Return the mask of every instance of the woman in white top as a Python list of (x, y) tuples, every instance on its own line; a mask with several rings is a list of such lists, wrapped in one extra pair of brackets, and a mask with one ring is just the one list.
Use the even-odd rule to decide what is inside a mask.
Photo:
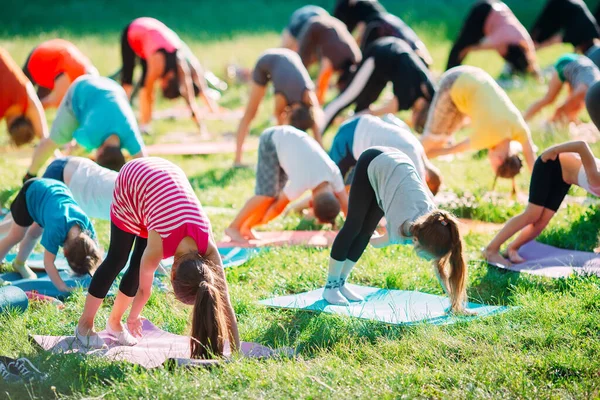
[[(537, 159), (532, 174), (530, 186), (529, 202), (525, 211), (509, 220), (483, 252), (487, 262), (505, 265), (513, 263), (521, 263), (525, 261), (518, 253), (519, 249), (525, 244), (536, 238), (545, 228), (558, 210), (571, 185), (576, 185), (584, 189), (591, 194), (596, 196), (600, 196), (600, 160), (595, 158), (588, 144), (582, 141), (573, 141), (550, 147)], [(517, 232), (520, 232), (516, 239), (508, 245), (506, 254), (508, 261), (500, 253), (500, 247)]]

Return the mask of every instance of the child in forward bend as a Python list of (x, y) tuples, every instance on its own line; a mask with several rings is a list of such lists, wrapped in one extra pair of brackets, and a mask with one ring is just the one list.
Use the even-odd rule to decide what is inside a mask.
[[(452, 312), (465, 313), (467, 269), (463, 253), (463, 245), (457, 221), (451, 214), (436, 208), (430, 192), (420, 177), (411, 159), (401, 151), (387, 147), (371, 147), (362, 153), (356, 165), (354, 177), (350, 192), (348, 215), (344, 225), (335, 239), (332, 247), (327, 281), (322, 297), (331, 304), (340, 305), (348, 305), (350, 301), (363, 301), (362, 297), (353, 292), (346, 284), (349, 275), (369, 243), (376, 247), (382, 247), (392, 244), (412, 244), (418, 256), (432, 262), (441, 285), (450, 298)], [(384, 216), (387, 222), (387, 231), (383, 235), (373, 236), (378, 223)]]
[[(510, 219), (497, 235), (483, 251), (485, 259), (489, 262), (504, 265), (526, 262), (519, 254), (519, 250), (522, 246), (538, 237), (556, 213), (572, 185), (576, 185), (582, 188), (594, 196), (600, 196), (600, 160), (595, 158), (588, 145), (582, 141), (573, 141), (550, 147), (537, 159), (532, 175), (529, 194), (529, 202), (524, 212)], [(500, 247), (516, 233), (520, 234), (508, 246), (505, 254), (508, 259), (500, 254)]]

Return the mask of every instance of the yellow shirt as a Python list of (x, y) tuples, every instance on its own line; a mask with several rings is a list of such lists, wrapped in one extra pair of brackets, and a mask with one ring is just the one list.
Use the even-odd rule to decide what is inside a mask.
[(514, 140), (524, 144), (529, 140), (529, 129), (520, 112), (513, 104), (507, 95), (487, 73), (477, 68), (469, 68), (468, 72), (461, 74), (453, 84), (450, 93), (450, 97), (460, 112), (470, 117), (471, 121), (470, 147), (472, 150), (491, 149), (507, 139)]

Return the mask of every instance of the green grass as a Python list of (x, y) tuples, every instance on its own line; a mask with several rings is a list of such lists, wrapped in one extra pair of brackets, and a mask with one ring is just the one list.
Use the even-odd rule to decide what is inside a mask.
[[(84, 304), (82, 292), (70, 297), (63, 311), (36, 303), (23, 315), (0, 315), (0, 355), (28, 356), (50, 374), (49, 381), (26, 386), (9, 386), (0, 382), (0, 396), (13, 399), (32, 398), (315, 398), (600, 398), (600, 279), (591, 277), (550, 280), (500, 271), (478, 262), (479, 249), (489, 241), (495, 232), (465, 236), (470, 268), (469, 300), (516, 307), (513, 311), (494, 317), (446, 327), (433, 326), (395, 327), (329, 315), (265, 309), (256, 302), (268, 296), (302, 292), (320, 287), (325, 279), (328, 250), (285, 248), (262, 252), (245, 265), (226, 272), (243, 340), (274, 346), (293, 346), (300, 352), (297, 359), (260, 361), (238, 359), (219, 369), (186, 371), (146, 370), (124, 363), (110, 363), (100, 358), (73, 355), (55, 356), (35, 350), (28, 341), (28, 334), (71, 334)], [(59, 35), (76, 43), (105, 75), (119, 68), (119, 36), (122, 28), (131, 18), (146, 15), (158, 17), (178, 31), (207, 66), (221, 76), (227, 63), (234, 62), (251, 68), (259, 52), (278, 43), (278, 35), (292, 11), (304, 3), (298, 0), (283, 2), (265, 0), (184, 1), (171, 4), (154, 0), (145, 2), (88, 0), (84, 2), (38, 0), (3, 4), (0, 16), (0, 46), (7, 48), (20, 65), (37, 42)], [(500, 223), (521, 210), (524, 205), (509, 199), (509, 182), (501, 182), (496, 190), (504, 195), (491, 199), (488, 194), (494, 178), (485, 157), (466, 154), (449, 161), (435, 161), (444, 173), (445, 190), (454, 192), (462, 198), (445, 206), (460, 215)], [(232, 212), (210, 214), (216, 236), (220, 236), (234, 214), (253, 191), (253, 170), (231, 170), (232, 156), (170, 157), (185, 170), (204, 206), (229, 208)], [(352, 283), (443, 294), (431, 269), (408, 248), (392, 247), (382, 250), (368, 249), (352, 276)], [(463, 0), (403, 0), (383, 4), (415, 26), (434, 56), (436, 74), (441, 73), (451, 41), (471, 1)], [(544, 242), (571, 249), (592, 250), (596, 245), (600, 214), (595, 207), (570, 206), (560, 212), (542, 236)], [(189, 331), (189, 309), (176, 302), (171, 294), (154, 293), (143, 314), (163, 329), (183, 335)], [(22, 154), (6, 153), (0, 159), (0, 203), (6, 207), (18, 188), (29, 159)], [(521, 110), (544, 92), (544, 87), (528, 80), (508, 94)], [(153, 143), (170, 131), (192, 132), (194, 128), (190, 121), (160, 121), (154, 125), (155, 135), (147, 140)], [(532, 124), (534, 140), (540, 149), (567, 139), (567, 132), (545, 133), (537, 121)], [(501, 58), (489, 52), (470, 57), (467, 61), (497, 75), (502, 65)], [(512, 1), (508, 1), (522, 20), (530, 23), (543, 1)], [(267, 229), (319, 229), (295, 216), (275, 220)], [(246, 87), (233, 85), (220, 103), (235, 109), (245, 103)], [(256, 136), (268, 125), (273, 102), (269, 97), (251, 131)], [(217, 136), (235, 130), (236, 122), (208, 122), (209, 130)], [(567, 46), (540, 51), (541, 66), (550, 65)], [(103, 247), (108, 245), (108, 223), (97, 223)], [(97, 319), (102, 329), (112, 303), (107, 300)], [(525, 173), (518, 178), (519, 190), (527, 192), (529, 176)], [(331, 10), (333, 1), (315, 1)], [(7, 143), (3, 124), (0, 142)], [(256, 153), (248, 153), (246, 160), (256, 160)], [(332, 141), (333, 128), (325, 139)], [(161, 109), (171, 105), (161, 101)]]

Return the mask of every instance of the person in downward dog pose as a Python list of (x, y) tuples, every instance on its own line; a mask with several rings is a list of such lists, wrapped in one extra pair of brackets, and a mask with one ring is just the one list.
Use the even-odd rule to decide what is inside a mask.
[(204, 130), (200, 115), (200, 111), (194, 97), (197, 90), (212, 110), (217, 108), (207, 95), (206, 86), (203, 73), (193, 66), (199, 64), (189, 49), (174, 32), (161, 22), (153, 18), (143, 17), (134, 20), (126, 26), (122, 34), (121, 43), (122, 62), (121, 81), (128, 97), (132, 97), (133, 87), (133, 74), (135, 67), (136, 59), (139, 59), (142, 66), (142, 80), (143, 86), (140, 92), (140, 123), (143, 131), (148, 131), (152, 116), (155, 83), (160, 81), (162, 92), (166, 98), (175, 98), (182, 96), (187, 103), (194, 121), (200, 130)]
[[(98, 269), (90, 285), (83, 312), (75, 331), (76, 338), (87, 347), (103, 347), (104, 343), (94, 330), (94, 318), (116, 276), (125, 266), (133, 249), (128, 269), (122, 278), (117, 296), (106, 326), (108, 332), (122, 345), (135, 345), (142, 329), (141, 312), (151, 295), (153, 278), (161, 260), (174, 256), (171, 278), (176, 298), (183, 303), (194, 306), (192, 325), (191, 351), (194, 358), (207, 358), (213, 355), (222, 355), (225, 341), (230, 339), (233, 349), (239, 348), (239, 337), (235, 314), (231, 305), (221, 258), (212, 235), (210, 223), (183, 171), (167, 160), (151, 157), (129, 161), (122, 169), (117, 177), (111, 209), (111, 237), (107, 256)], [(122, 316), (131, 305), (126, 328), (121, 324)]]
[(339, 73), (339, 80), (350, 74), (355, 65), (362, 60), (361, 52), (353, 37), (342, 22), (332, 16), (320, 15), (309, 19), (300, 36), (298, 52), (304, 65), (307, 69), (318, 60), (320, 67), (316, 93), (320, 104), (324, 103), (330, 80), (334, 73)]
[(322, 223), (334, 223), (341, 209), (345, 215), (347, 210), (347, 196), (342, 177), (338, 168), (316, 141), (303, 132), (291, 126), (284, 125), (268, 129), (262, 133), (259, 145), (255, 195), (249, 199), (225, 232), (232, 240), (242, 242), (257, 238), (252, 229), (257, 225), (266, 224), (282, 213), (290, 202), (298, 198), (306, 191), (312, 191), (311, 205), (318, 220)]
[[(598, 82), (600, 81), (600, 70), (590, 59), (585, 56), (574, 54), (566, 54), (559, 58), (555, 64), (551, 79), (548, 84), (548, 89), (545, 96), (531, 105), (524, 115), (525, 120), (529, 121), (544, 108), (555, 102), (559, 95), (564, 84), (566, 83), (569, 89), (569, 95), (562, 104), (555, 111), (551, 121), (560, 123), (579, 122), (578, 116), (580, 112), (586, 105), (585, 101), (588, 90)], [(600, 113), (600, 104), (596, 104), (590, 103), (589, 111), (591, 115)]]
[(78, 275), (93, 274), (100, 262), (102, 255), (96, 242), (96, 237), (93, 225), (87, 216), (81, 209), (74, 200), (71, 193), (64, 183), (51, 179), (35, 178), (27, 181), (16, 196), (10, 208), (12, 221), (8, 235), (0, 241), (0, 260), (2, 260), (15, 245), (20, 244), (18, 253), (13, 263), (13, 268), (26, 279), (37, 279), (36, 274), (24, 264), (41, 236), (41, 243), (45, 250), (43, 259), (44, 267), (52, 282), (60, 292), (66, 292), (70, 290), (60, 276), (54, 263), (59, 249), (62, 245), (65, 257), (70, 267)]
[(321, 139), (317, 124), (322, 118), (322, 111), (314, 91), (314, 86), (307, 71), (297, 53), (287, 49), (271, 49), (264, 52), (259, 58), (253, 72), (249, 99), (245, 113), (238, 127), (235, 164), (240, 166), (242, 156), (243, 144), (251, 123), (255, 117), (261, 102), (265, 95), (268, 82), (272, 81), (274, 89), (275, 105), (274, 114), (278, 124), (282, 124), (287, 115), (290, 115), (293, 125), (304, 131), (311, 129), (317, 142), (321, 143)]
[[(382, 247), (392, 244), (412, 244), (420, 257), (432, 261), (441, 284), (443, 288), (450, 298), (452, 311), (459, 313), (465, 312), (467, 266), (464, 259), (462, 239), (458, 229), (458, 221), (450, 214), (436, 208), (430, 193), (420, 178), (413, 163), (407, 155), (396, 149), (385, 147), (372, 147), (362, 153), (357, 163), (355, 176), (350, 190), (349, 209), (345, 223), (335, 239), (332, 247), (327, 281), (322, 297), (331, 304), (347, 306), (349, 301), (363, 301), (362, 297), (358, 295), (345, 285), (350, 273), (370, 242), (375, 247)], [(385, 234), (373, 237), (377, 225), (384, 216), (387, 222), (387, 230)]]
[(298, 40), (301, 33), (310, 19), (314, 17), (323, 15), (328, 16), (329, 14), (326, 10), (321, 7), (313, 5), (306, 5), (296, 10), (291, 16), (287, 26), (282, 33), (282, 40), (281, 47), (297, 52), (298, 50)]
[(428, 159), (420, 142), (410, 130), (406, 124), (390, 113), (382, 118), (366, 115), (357, 117), (348, 121), (341, 125), (335, 137), (329, 155), (338, 166), (348, 185), (352, 183), (355, 165), (361, 154), (370, 147), (379, 146), (395, 148), (406, 154), (412, 161), (422, 181), (425, 182), (434, 195), (438, 192), (441, 182), (440, 172)]
[(369, 45), (377, 39), (384, 37), (395, 37), (403, 40), (408, 43), (413, 50), (428, 67), (433, 63), (431, 55), (425, 45), (415, 32), (402, 20), (398, 17), (389, 13), (385, 9), (378, 1), (368, 0), (339, 0), (336, 5), (332, 15), (345, 23), (349, 32), (355, 32), (361, 50), (364, 52)]
[(594, 44), (594, 40), (600, 38), (600, 30), (594, 17), (583, 0), (547, 0), (546, 4), (530, 30), (531, 36), (535, 44), (538, 49), (559, 43), (570, 43), (578, 53), (585, 54), (590, 48)]
[[(435, 87), (432, 76), (424, 63), (420, 60), (407, 43), (400, 39), (389, 37), (379, 39), (372, 43), (365, 52), (362, 62), (355, 73), (348, 79), (340, 83), (344, 89), (339, 96), (330, 102), (324, 109), (325, 117), (321, 131), (323, 134), (337, 115), (351, 104), (355, 104), (355, 112), (369, 113), (377, 116), (412, 109), (412, 124), (414, 129), (420, 132), (425, 121), (431, 100), (435, 94)], [(390, 81), (392, 82), (394, 97), (387, 103), (379, 107), (372, 106)]]
[(17, 146), (21, 146), (32, 141), (35, 137), (44, 138), (48, 136), (48, 128), (45, 117), (44, 110), (40, 102), (33, 86), (7, 51), (0, 47), (0, 121), (3, 117), (6, 121), (7, 127), (11, 142)]
[[(478, 68), (469, 66), (459, 66), (449, 70), (442, 75), (437, 92), (432, 104), (421, 141), (428, 158), (467, 151), (488, 150), (488, 159), (497, 177), (513, 179), (513, 192), (516, 191), (514, 178), (520, 171), (522, 165), (516, 147), (510, 142), (514, 141), (520, 143), (528, 166), (531, 172), (535, 161), (535, 152), (529, 129), (519, 111), (512, 103), (508, 96), (486, 72)], [(472, 128), (468, 138), (454, 145), (447, 145), (454, 135), (466, 122), (470, 118)]]
[[(571, 185), (576, 185), (584, 189), (589, 193), (595, 196), (600, 196), (600, 160), (594, 157), (589, 146), (583, 140), (565, 143), (550, 147), (537, 159), (531, 179), (529, 195), (529, 202), (524, 212), (510, 219), (484, 250), (484, 257), (488, 262), (509, 265), (513, 263), (521, 263), (525, 261), (519, 254), (519, 250), (522, 246), (536, 238), (545, 228), (556, 213), (568, 192)], [(506, 253), (508, 260), (500, 254), (500, 247), (516, 233), (520, 233), (515, 240), (508, 245)]]
[(24, 66), (23, 71), (33, 84), (39, 87), (38, 95), (44, 108), (57, 107), (61, 102), (71, 84), (79, 77), (86, 74), (97, 76), (99, 75), (98, 71), (91, 62), (74, 44), (62, 39), (54, 39), (42, 43), (34, 48), (28, 57)]
[(540, 68), (537, 64), (535, 47), (529, 34), (507, 5), (500, 1), (490, 0), (484, 0), (474, 4), (466, 18), (460, 33), (450, 53), (446, 70), (460, 65), (469, 53), (474, 51), (491, 49), (495, 50), (508, 62), (511, 72), (532, 73), (538, 77)]
[(145, 156), (145, 147), (132, 109), (122, 88), (115, 82), (108, 78), (92, 76), (84, 76), (79, 78), (71, 85), (58, 110), (57, 115), (52, 125), (49, 137), (42, 140), (35, 151), (25, 179), (34, 177), (58, 146), (70, 144), (73, 140), (88, 151), (96, 150), (96, 158), (98, 163), (103, 166), (114, 170), (119, 170), (125, 162), (125, 157), (120, 149), (125, 148), (133, 158)]

